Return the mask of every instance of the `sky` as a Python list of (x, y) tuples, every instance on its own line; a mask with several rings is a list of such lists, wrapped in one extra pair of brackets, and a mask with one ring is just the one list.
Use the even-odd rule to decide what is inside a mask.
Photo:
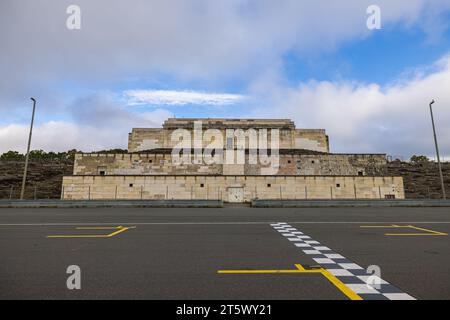
[[(31, 96), (37, 99), (37, 108), (31, 148), (49, 151), (63, 151), (75, 148), (86, 152), (105, 149), (127, 147), (127, 133), (134, 127), (160, 127), (168, 117), (289, 118), (295, 121), (297, 128), (324, 128), (329, 136), (331, 152), (358, 153), (386, 153), (396, 158), (407, 159), (414, 154), (434, 157), (434, 145), (428, 104), (432, 99), (441, 155), (450, 160), (450, 0), (167, 0), (1, 0), (0, 8), (0, 153), (10, 150), (25, 151), (32, 108)], [(369, 29), (366, 22), (374, 17), (366, 9), (375, 4), (380, 10), (380, 29)], [(66, 11), (73, 4), (80, 9), (80, 28), (70, 29), (74, 11)]]

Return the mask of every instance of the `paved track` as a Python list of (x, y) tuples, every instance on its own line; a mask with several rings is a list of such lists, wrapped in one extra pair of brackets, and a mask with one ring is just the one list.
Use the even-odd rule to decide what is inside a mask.
[[(353, 262), (365, 268), (374, 264), (381, 268), (381, 277), (404, 292), (418, 299), (450, 299), (450, 240), (448, 235), (387, 236), (384, 233), (431, 233), (420, 229), (450, 234), (450, 212), (448, 208), (337, 208), (255, 209), (247, 207), (232, 206), (218, 209), (107, 208), (103, 209), (0, 209), (0, 298), (7, 299), (271, 299), (349, 299), (343, 290), (319, 273), (271, 273), (264, 270), (296, 270), (295, 263), (307, 268), (318, 264), (313, 257), (305, 253), (272, 227), (271, 223), (284, 222)], [(81, 290), (68, 290), (66, 286), (66, 267), (77, 264), (81, 269)], [(218, 270), (262, 270), (257, 274), (219, 274)], [(388, 226), (392, 225), (406, 226), (411, 225), (421, 229), (405, 228), (364, 228), (360, 226)], [(51, 238), (47, 236), (66, 236), (59, 238)]]

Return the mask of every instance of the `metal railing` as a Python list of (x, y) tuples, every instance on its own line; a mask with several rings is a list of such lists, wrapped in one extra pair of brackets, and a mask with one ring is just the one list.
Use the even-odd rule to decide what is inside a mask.
[[(47, 183), (43, 182), (41, 183), (37, 183), (25, 186), (25, 190), (24, 197), (25, 200), (50, 199), (60, 199), (60, 193), (61, 187), (53, 186)], [(20, 198), (21, 189), (20, 185), (16, 184), (13, 185), (0, 187), (0, 199), (4, 199), (15, 200)]]

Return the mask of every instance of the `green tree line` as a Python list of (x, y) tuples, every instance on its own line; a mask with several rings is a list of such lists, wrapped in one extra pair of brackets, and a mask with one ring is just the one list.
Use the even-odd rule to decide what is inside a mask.
[[(81, 152), (81, 151), (74, 149), (63, 152), (52, 152), (54, 151), (47, 152), (43, 150), (34, 150), (30, 151), (30, 160), (73, 160), (75, 153)], [(20, 153), (17, 151), (9, 151), (0, 155), (0, 160), (25, 160), (25, 154)], [(112, 149), (108, 150), (95, 151), (98, 153), (126, 153), (128, 150), (120, 149)]]
[[(73, 160), (75, 153), (83, 152), (75, 149), (64, 152), (57, 152), (49, 151), (51, 152), (46, 152), (42, 150), (34, 150), (30, 151), (30, 160)], [(20, 153), (17, 151), (9, 151), (0, 155), (0, 160), (25, 160), (25, 154)], [(430, 161), (427, 156), (421, 155), (414, 155), (410, 158), (410, 162), (415, 163), (425, 163)], [(93, 153), (125, 153), (128, 151), (125, 149), (111, 149), (107, 150), (93, 151)]]

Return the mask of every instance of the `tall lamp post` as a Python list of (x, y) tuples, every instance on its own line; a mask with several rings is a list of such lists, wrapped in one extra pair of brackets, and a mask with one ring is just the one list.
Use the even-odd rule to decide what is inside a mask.
[(22, 182), (20, 198), (22, 200), (24, 199), (25, 187), (27, 172), (28, 163), (29, 159), (30, 148), (33, 128), (35, 111), (36, 104), (36, 100), (32, 97), (33, 98), (29, 98), (33, 101), (33, 106), (31, 122), (29, 135), (28, 142), (26, 157), (25, 162), (24, 172)]
[(446, 194), (443, 176), (441, 164), (440, 160), (438, 144), (436, 134), (434, 120), (433, 115), (432, 106), (435, 102), (436, 101), (432, 100), (429, 105), (432, 123), (434, 138), (435, 145), (437, 158), (439, 171), (441, 183), (441, 185), (444, 201), (446, 198)]

